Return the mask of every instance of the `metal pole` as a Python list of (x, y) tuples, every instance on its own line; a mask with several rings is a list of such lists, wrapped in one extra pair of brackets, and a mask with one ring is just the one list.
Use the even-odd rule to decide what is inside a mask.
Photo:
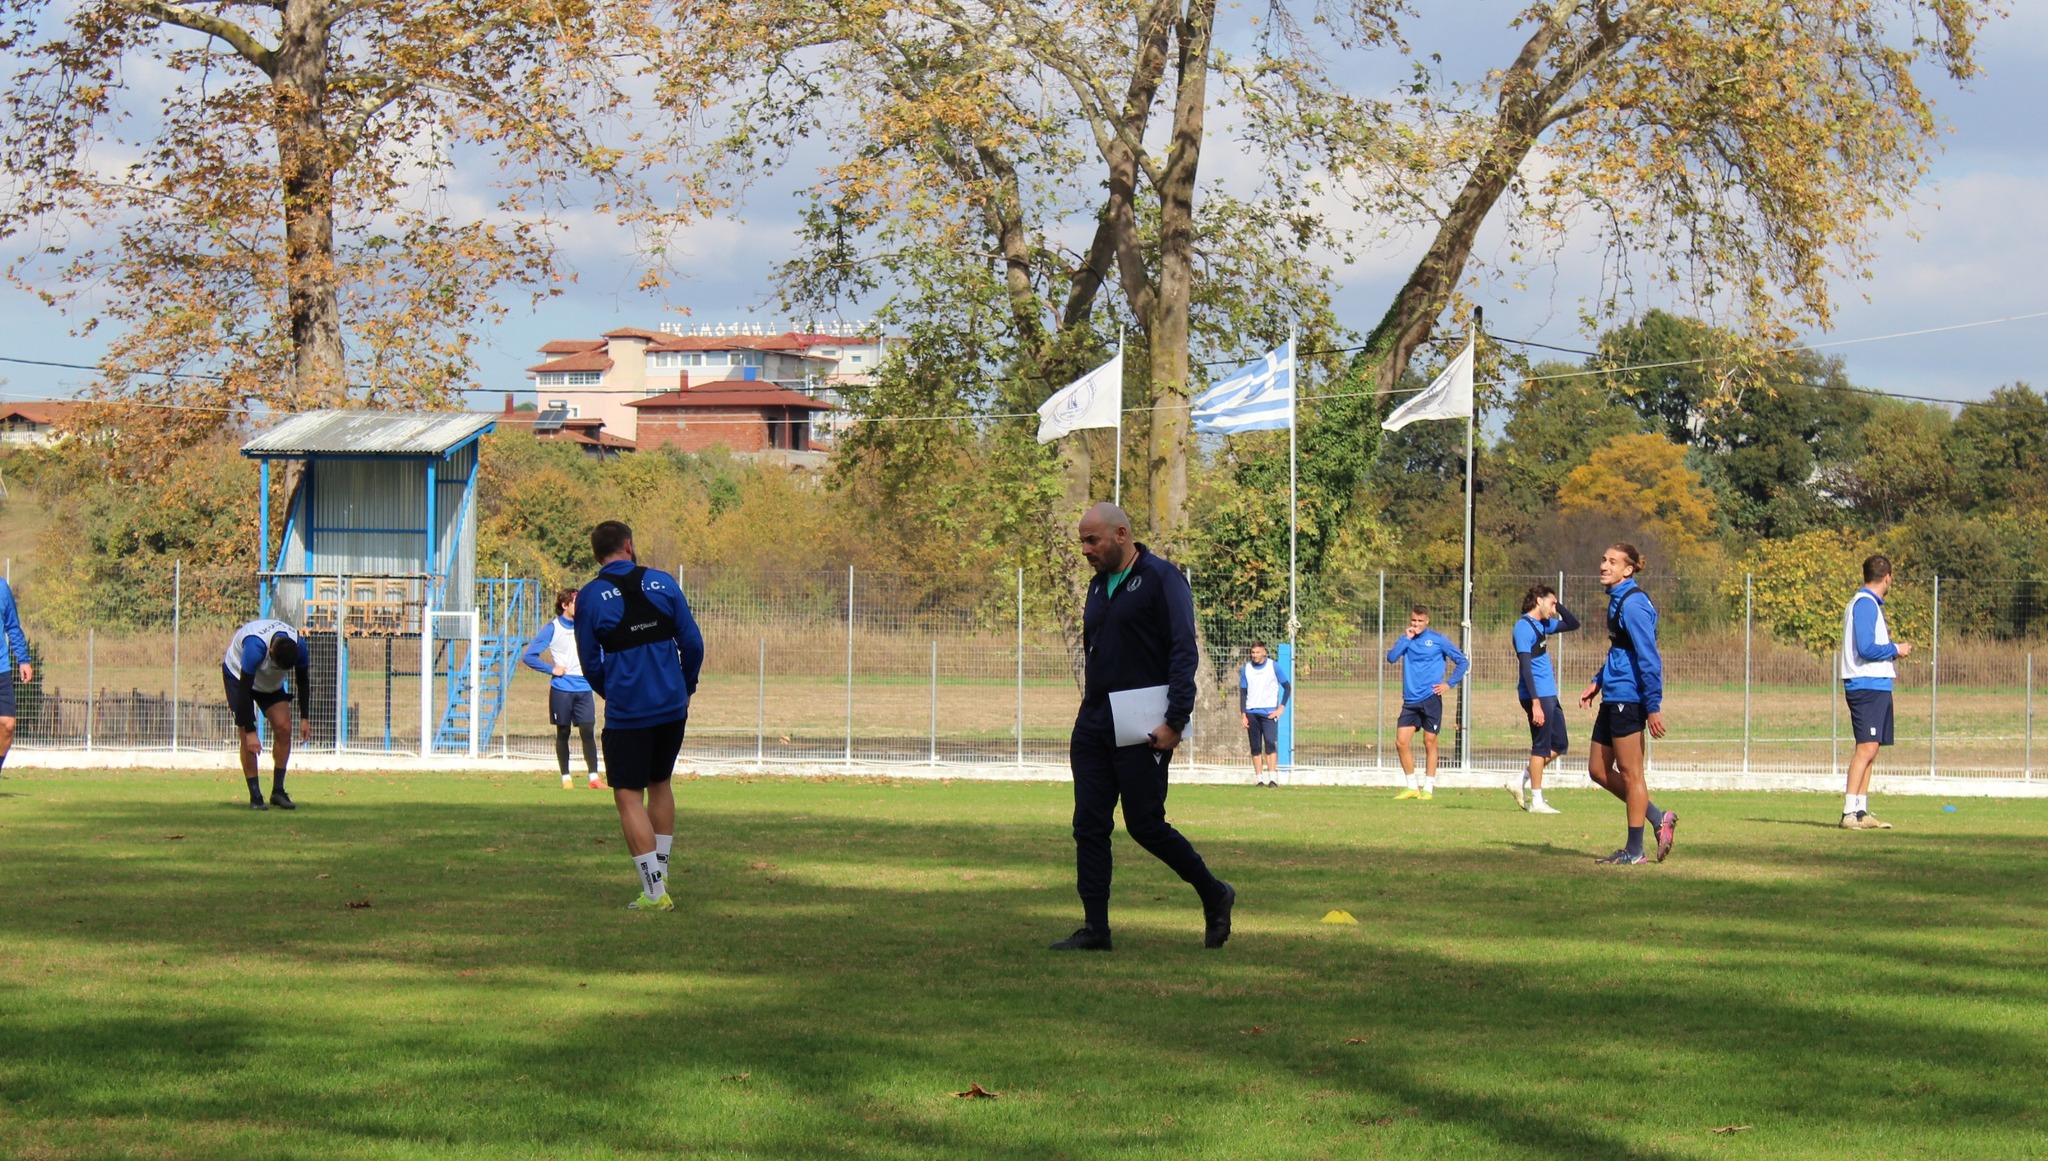
[(931, 642), (931, 694), (930, 699), (929, 764), (936, 767), (936, 743), (938, 672), (938, 643), (934, 638)]
[(1742, 773), (1748, 776), (1751, 766), (1751, 726), (1753, 614), (1753, 574), (1745, 573), (1745, 615)]
[[(1475, 569), (1474, 546), (1474, 455), (1476, 424), (1476, 399), (1469, 400), (1465, 453), (1465, 514), (1460, 648), (1468, 657), (1468, 670), (1459, 692), (1459, 734), (1460, 766), (1466, 774), (1470, 775), (1472, 754), (1471, 733), (1471, 693), (1476, 676), (1469, 664), (1473, 652), (1471, 611)], [(1475, 307), (1473, 317), (1473, 332), (1469, 341), (1476, 357), (1476, 341), (1483, 333), (1483, 309)]]
[(470, 699), (468, 741), (468, 757), (473, 761), (479, 756), (481, 707), (480, 666), (480, 611), (473, 609), (467, 613), (471, 632), (469, 646), (469, 693)]
[(845, 747), (844, 759), (849, 768), (852, 758), (853, 703), (854, 699), (853, 688), (854, 666), (853, 655), (854, 643), (854, 566), (848, 565), (847, 607), (846, 674)]
[(1938, 728), (1940, 597), (1940, 578), (1937, 573), (1933, 579), (1933, 585), (1930, 675), (1930, 726), (1929, 745), (1930, 777), (1938, 777), (1937, 750)]
[(1385, 572), (1381, 569), (1378, 580), (1378, 652), (1375, 656), (1376, 683), (1375, 748), (1375, 770), (1384, 770), (1384, 701), (1386, 636), (1385, 599), (1386, 593)]
[[(1298, 486), (1297, 482), (1298, 372), (1295, 366), (1295, 328), (1291, 322), (1286, 361), (1289, 378), (1290, 418), (1289, 427), (1289, 580), (1288, 651), (1287, 668), (1294, 692), (1300, 690), (1298, 635)], [(1286, 736), (1285, 754), (1288, 783), (1292, 784), (1293, 767), (1296, 763), (1295, 730), (1300, 702), (1296, 696), (1280, 727)]]
[(95, 630), (88, 628), (88, 673), (85, 748), (89, 754), (93, 748), (96, 699), (94, 690)]
[[(1834, 696), (1834, 685), (1831, 681), (1830, 686), (1831, 722), (1830, 734), (1831, 750), (1831, 771), (1836, 774), (1842, 774), (1839, 757), (1839, 722), (1840, 710), (1843, 698)], [(1831, 655), (1829, 675), (1839, 674), (1840, 660), (1840, 652), (1838, 648)]]
[(334, 723), (334, 753), (342, 753), (345, 724), (344, 711), (346, 692), (346, 666), (345, 619), (341, 614), (339, 595), (343, 591), (341, 578), (337, 578), (337, 604), (335, 622), (336, 660), (336, 681)]
[(173, 753), (178, 749), (180, 738), (179, 708), (181, 681), (181, 656), (182, 560), (175, 560), (174, 566), (173, 653), (173, 678), (171, 712), (171, 746)]
[[(1123, 384), (1120, 376), (1115, 387), (1118, 402), (1115, 432), (1113, 491), (1113, 503), (1120, 507), (1121, 501), (1122, 423), (1122, 398)], [(1124, 332), (1120, 325), (1117, 357), (1120, 370), (1124, 343)]]
[(1024, 760), (1024, 568), (1018, 567), (1017, 572), (1016, 630), (1017, 637), (1016, 662), (1016, 743), (1017, 765), (1022, 768)]
[(422, 610), (421, 622), (420, 693), (420, 753), (422, 758), (431, 757), (433, 744), (433, 731), (430, 722), (431, 715), (432, 669), (432, 642), (434, 617), (430, 600)]
[(758, 647), (757, 676), (757, 743), (756, 766), (757, 770), (763, 765), (765, 754), (765, 636), (760, 636)]
[(2026, 680), (2025, 703), (2026, 736), (2023, 780), (2031, 781), (2031, 760), (2034, 718), (2033, 707), (2033, 652), (2028, 652), (2026, 660)]

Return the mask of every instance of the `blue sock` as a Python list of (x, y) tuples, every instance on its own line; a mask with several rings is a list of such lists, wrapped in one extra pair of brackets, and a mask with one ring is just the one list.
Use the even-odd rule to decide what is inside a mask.
[(1647, 806), (1646, 815), (1648, 823), (1652, 827), (1661, 826), (1665, 812), (1652, 803)]
[(1628, 830), (1628, 836), (1626, 849), (1630, 854), (1639, 855), (1644, 853), (1643, 839), (1644, 827), (1640, 826), (1630, 826)]

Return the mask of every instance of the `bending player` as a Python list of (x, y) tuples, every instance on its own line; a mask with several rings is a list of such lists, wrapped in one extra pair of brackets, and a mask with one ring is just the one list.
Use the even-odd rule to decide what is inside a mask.
[(1240, 670), (1240, 698), (1241, 722), (1247, 731), (1255, 785), (1277, 785), (1277, 747), (1279, 722), (1291, 697), (1291, 684), (1288, 674), (1281, 670), (1277, 662), (1268, 659), (1266, 642), (1256, 640), (1249, 649), (1250, 659)]
[[(289, 673), (299, 700), (301, 741), (311, 742), (309, 678), (306, 651), (297, 631), (281, 620), (259, 619), (242, 625), (231, 638), (222, 664), (226, 698), (241, 736), (239, 755), (252, 810), (296, 808), (284, 786), (291, 749), (291, 692), (283, 687)], [(262, 749), (256, 718), (259, 709), (269, 724), (274, 740), (273, 780), (268, 806), (259, 787), (258, 762)]]
[(1610, 597), (1606, 616), (1610, 645), (1602, 668), (1579, 698), (1581, 707), (1589, 707), (1597, 696), (1603, 699), (1590, 737), (1589, 772), (1593, 780), (1625, 803), (1628, 830), (1625, 847), (1597, 861), (1604, 864), (1635, 865), (1649, 861), (1643, 846), (1645, 823), (1657, 827), (1657, 862), (1667, 858), (1674, 841), (1677, 812), (1661, 810), (1650, 801), (1646, 783), (1644, 731), (1654, 738), (1664, 737), (1665, 727), (1661, 716), (1662, 672), (1656, 637), (1658, 616), (1654, 605), (1633, 579), (1641, 566), (1641, 555), (1633, 545), (1618, 542), (1603, 553), (1598, 574)]
[(577, 591), (564, 589), (556, 597), (557, 617), (548, 623), (522, 653), (522, 662), (534, 670), (550, 675), (549, 718), (556, 731), (556, 751), (563, 789), (571, 789), (569, 737), (572, 727), (579, 732), (590, 789), (601, 789), (595, 733), (595, 701), (591, 686), (583, 674), (576, 643), (574, 626)]
[[(1427, 801), (1433, 799), (1438, 767), (1438, 738), (1443, 716), (1443, 695), (1459, 683), (1469, 667), (1468, 659), (1450, 639), (1429, 628), (1430, 615), (1426, 606), (1413, 606), (1409, 626), (1386, 655), (1387, 664), (1403, 664), (1403, 703), (1397, 723), (1396, 746), (1406, 780), (1406, 788), (1394, 797)], [(1425, 776), (1419, 789), (1411, 742), (1418, 728), (1424, 733)], [(1447, 678), (1444, 667), (1447, 660), (1453, 667)]]
[(1518, 805), (1535, 814), (1560, 813), (1544, 801), (1542, 780), (1545, 766), (1568, 750), (1568, 733), (1559, 701), (1553, 663), (1548, 651), (1549, 637), (1581, 628), (1577, 618), (1561, 605), (1558, 594), (1549, 585), (1537, 584), (1527, 589), (1522, 604), (1522, 614), (1511, 631), (1519, 669), (1518, 696), (1531, 730), (1531, 756), (1523, 774), (1510, 787)]

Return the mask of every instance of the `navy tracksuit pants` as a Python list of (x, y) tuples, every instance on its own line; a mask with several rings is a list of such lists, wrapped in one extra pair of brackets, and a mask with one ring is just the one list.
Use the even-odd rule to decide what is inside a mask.
[(1164, 811), (1172, 755), (1144, 745), (1117, 747), (1108, 707), (1083, 707), (1070, 741), (1070, 762), (1074, 783), (1073, 835), (1076, 843), (1077, 887), (1089, 928), (1108, 931), (1108, 905), (1112, 876), (1111, 836), (1115, 825), (1114, 811), (1121, 800), (1126, 830), (1135, 841), (1195, 888), (1206, 905), (1221, 894), (1222, 887), (1191, 843), (1166, 820)]

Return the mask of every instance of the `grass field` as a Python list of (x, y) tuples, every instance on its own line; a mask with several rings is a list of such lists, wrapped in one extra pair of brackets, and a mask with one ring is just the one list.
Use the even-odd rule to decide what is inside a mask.
[[(1206, 953), (1191, 893), (1120, 835), (1115, 953), (1059, 956), (1042, 948), (1077, 925), (1064, 785), (721, 779), (679, 782), (678, 913), (645, 917), (621, 909), (634, 888), (607, 797), (522, 777), (311, 775), (296, 780), (297, 813), (239, 810), (240, 785), (219, 774), (24, 772), (0, 784), (0, 1155), (16, 1158), (660, 1158), (2048, 1157), (2048, 802), (1886, 800), (1890, 834), (1832, 830), (1835, 799), (1788, 795), (1689, 795), (1673, 861), (1629, 870), (1591, 865), (1618, 838), (1618, 809), (1592, 792), (1559, 792), (1560, 818), (1523, 816), (1504, 795), (1448, 792), (1426, 807), (1363, 791), (1185, 787), (1173, 792), (1174, 817), (1242, 894), (1233, 942)], [(1317, 923), (1330, 908), (1351, 910), (1358, 927)], [(955, 1099), (975, 1083), (1001, 1099)]]

